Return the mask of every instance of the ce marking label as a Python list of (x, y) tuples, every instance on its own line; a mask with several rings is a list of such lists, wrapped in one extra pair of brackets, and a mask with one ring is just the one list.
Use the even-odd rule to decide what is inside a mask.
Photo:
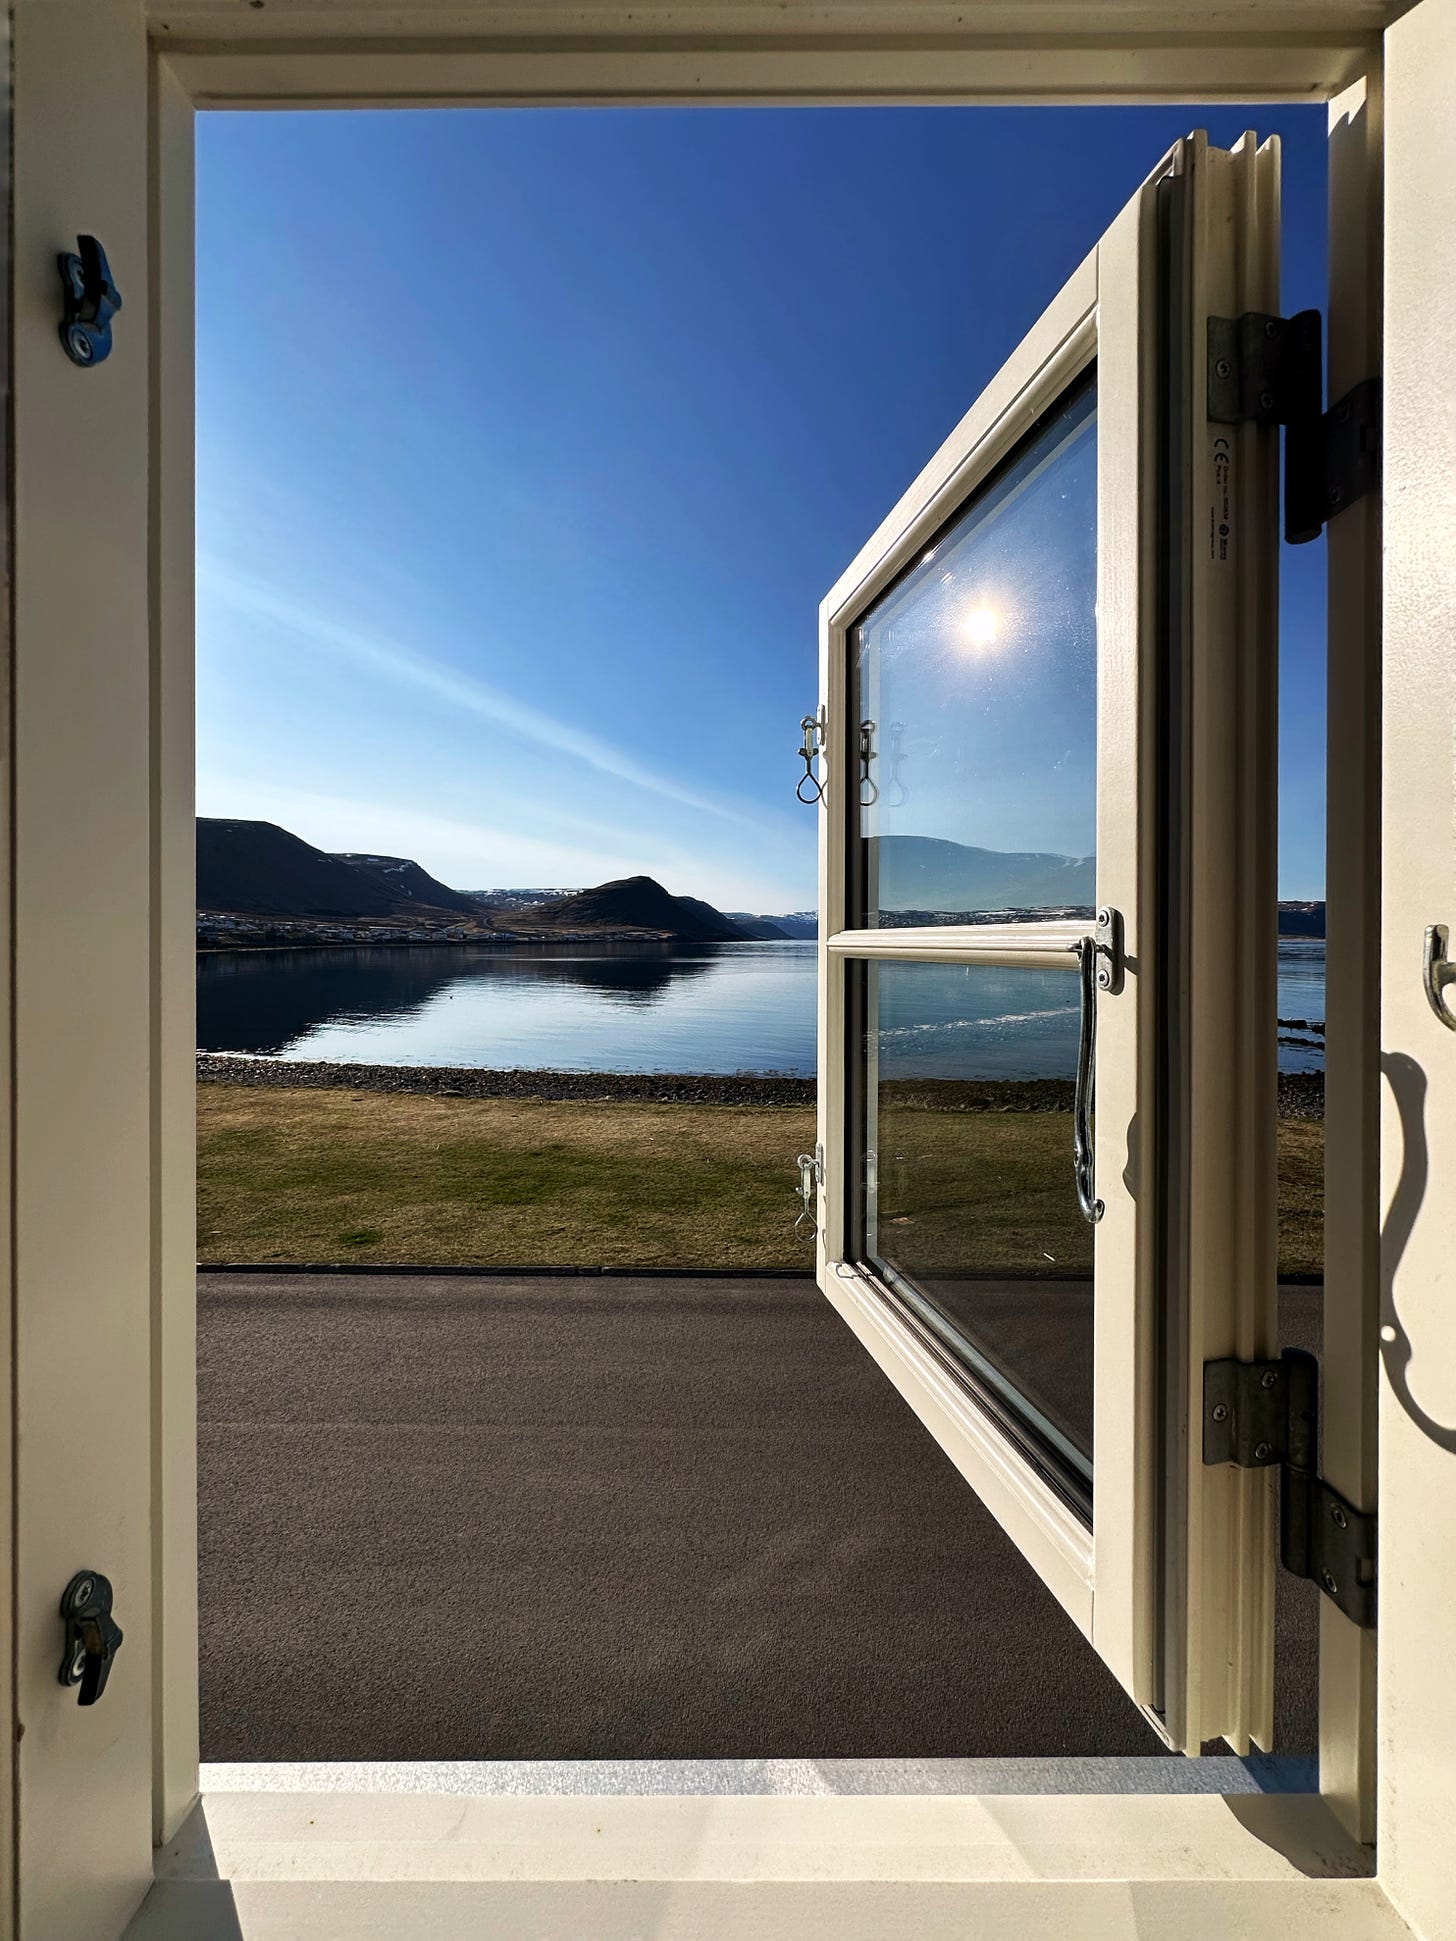
[(1218, 563), (1228, 563), (1233, 523), (1231, 481), (1233, 466), (1232, 440), (1224, 434), (1214, 437), (1212, 448), (1212, 495), (1209, 524), (1209, 559)]

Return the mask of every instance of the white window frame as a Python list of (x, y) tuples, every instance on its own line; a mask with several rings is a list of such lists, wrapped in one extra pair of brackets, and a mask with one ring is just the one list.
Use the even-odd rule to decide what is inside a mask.
[[(120, 226), (151, 237), (151, 465), (129, 434), (99, 448), (59, 386), (53, 422), (75, 432), (11, 478), (22, 537), (37, 488), (61, 483), (74, 448), (88, 451), (88, 489), (53, 533), (54, 592), (42, 594), (22, 541), (15, 649), (32, 685), (17, 697), (12, 732), (34, 775), (49, 770), (58, 807), (85, 798), (94, 747), (66, 711), (88, 651), (150, 693), (151, 737), (151, 1072), (140, 1078), (142, 1119), (150, 1122), (151, 1238), (141, 1272), (150, 1281), (152, 1609), (131, 1631), (151, 1663), (153, 1735), (157, 1838), (170, 1837), (196, 1793), (196, 1717), (190, 1129), (191, 835), (191, 232), (191, 116), (196, 108), (604, 101), (1332, 102), (1330, 369), (1368, 375), (1380, 362), (1381, 29), (1401, 8), (1365, 0), (1263, 6), (1255, 39), (1238, 16), (1142, 0), (1097, 23), (1012, 0), (971, 9), (815, 9), (812, 21), (770, 6), (608, 7), (552, 17), (489, 0), (442, 10), (414, 0), (246, 10), (229, 0), (150, 0), (151, 53), (130, 0), (20, 0), (16, 179), (26, 197), (50, 182), (28, 231), (56, 245), (88, 196), (137, 213)], [(1379, 750), (1376, 729), (1379, 517), (1353, 512), (1330, 531), (1330, 754), (1343, 783), (1330, 820), (1356, 839), (1330, 855), (1330, 1131), (1331, 1232), (1324, 1360), (1326, 1467), (1358, 1501), (1375, 1506), (1375, 1094)], [(1386, 1895), (1366, 1882), (1311, 1884), (1252, 1863), (1267, 1836), (1218, 1841), (1203, 1801), (1099, 1802), (1095, 1842), (1121, 1883), (1163, 1881), (1169, 1922), (1233, 1918), (1247, 1934), (1287, 1933), (1291, 1918), (1347, 1919), (1346, 1933), (1385, 1933)], [(917, 1931), (983, 1917), (1075, 1922), (1086, 1880), (1087, 1800), (1041, 1801), (977, 1874), (989, 1888), (928, 1909)], [(1439, 1777), (1424, 1760), (1420, 1719), (1407, 1712), (1381, 1714), (1381, 1876), (1389, 1895), (1433, 1921), (1450, 1909), (1446, 1813), (1428, 1810)], [(1322, 1796), (1356, 1837), (1370, 1838), (1375, 1808), (1374, 1640), (1323, 1609)], [(1402, 1664), (1438, 1686), (1450, 1653), (1444, 1601), (1456, 1540), (1432, 1520), (1383, 1560), (1382, 1609), (1401, 1618)], [(74, 632), (73, 586), (98, 572), (130, 596), (111, 536), (140, 510), (150, 528), (151, 658), (137, 665), (134, 633), (100, 635), (46, 674), (30, 641)], [(1422, 62), (1437, 74), (1450, 0), (1425, 0), (1390, 38), (1402, 56), (1398, 156), (1404, 240), (1436, 248), (1414, 177), (1443, 131), (1444, 99), (1420, 84)], [(24, 969), (56, 886), (26, 868), (42, 859), (22, 779), (16, 844), (14, 1034), (33, 1075), (69, 1020), (48, 1020)], [(3, 1768), (21, 1843), (4, 1847), (8, 1907), (86, 1891), (63, 1839), (46, 1852), (26, 1762), (43, 1756), (45, 1731)], [(29, 1218), (59, 1235), (94, 1216), (82, 1186), (63, 1184), (72, 1151), (23, 1097), (11, 1123), (16, 1178), (30, 1162), (52, 1166), (56, 1192)], [(37, 1664), (50, 1639), (23, 1546), (14, 1566), (18, 1703), (26, 1719), (42, 1718)], [(12, 375), (22, 410), (41, 381), (36, 316), (53, 302), (48, 260), (26, 289)], [(901, 1802), (886, 1805), (876, 1879), (902, 1882), (898, 1913), (912, 1906), (913, 1846)], [(107, 825), (68, 809), (50, 843), (103, 841), (120, 862), (136, 827), (132, 807), (108, 802)], [(27, 1315), (37, 1312), (43, 1270), (14, 1255), (17, 1409), (28, 1408)], [(120, 1069), (80, 1101), (107, 1126), (127, 1124), (137, 1077)], [(1429, 1487), (1428, 1471), (1397, 1441), (1378, 1478), (1382, 1494)], [(736, 1877), (785, 1882), (784, 1852), (768, 1839)], [(141, 1857), (106, 1859), (118, 1897), (140, 1893)], [(109, 1235), (112, 1278), (129, 1286), (136, 1241)], [(389, 1801), (353, 1824), (386, 1841), (401, 1819)], [(1414, 487), (1434, 493), (1440, 481), (1417, 447), (1405, 453)], [(133, 1321), (103, 1294), (96, 1319), (133, 1342)], [(755, 1905), (782, 1917), (803, 1898), (771, 1886)], [(377, 1888), (401, 1874), (388, 1849), (365, 1871)], [(101, 1022), (138, 1031), (119, 994)], [(846, 1856), (817, 1880), (865, 1879)], [(642, 1838), (671, 1840), (643, 1802)], [(593, 1878), (586, 1827), (577, 1881)], [(785, 1810), (779, 1830), (791, 1843), (802, 1818)], [(127, 316), (147, 325), (144, 291)], [(432, 1878), (456, 1873), (439, 1850)], [(77, 1804), (56, 1800), (57, 1829)]]
[[(877, 1285), (850, 1260), (845, 991), (847, 965), (858, 960), (998, 963), (1075, 975), (1073, 947), (1093, 926), (1075, 922), (863, 931), (846, 927), (850, 824), (842, 793), (857, 775), (849, 686), (850, 635), (857, 622), (1064, 393), (1098, 361), (1098, 501), (1108, 502), (1108, 475), (1129, 457), (1106, 434), (1108, 423), (1099, 353), (1099, 245), (1081, 264), (828, 594), (820, 608), (820, 695), (827, 727), (819, 873), (818, 1131), (827, 1183), (819, 1198), (818, 1279), (827, 1296), (1084, 1634), (1094, 1636), (1094, 1585), (1134, 1581), (1131, 1503), (1115, 1506), (1102, 1491), (1104, 1426), (1117, 1446), (1120, 1430), (1099, 1411), (1094, 1425), (1098, 1498), (1092, 1531), (1034, 1466), (1015, 1451), (931, 1348), (892, 1313)], [(1118, 619), (1099, 610), (1098, 713), (1106, 687), (1122, 687), (1120, 712), (1137, 716), (1136, 655), (1117, 656)], [(1103, 1089), (1103, 1069), (1115, 1069), (1098, 1043), (1099, 1127), (1133, 1114), (1118, 1111)], [(1127, 1197), (1120, 1195), (1103, 1224), (1117, 1245)], [(1099, 882), (1118, 869), (1098, 844)], [(1107, 1300), (1098, 1315), (1099, 1325), (1123, 1327)], [(1125, 1343), (1097, 1342), (1104, 1366)], [(1099, 717), (1099, 804), (1106, 795)], [(1098, 1021), (1117, 1037), (1116, 1023), (1103, 1012)], [(1098, 1178), (1105, 1178), (1106, 1149), (1098, 1153)], [(1134, 452), (1130, 484), (1137, 496), (1138, 470)], [(1105, 1231), (1095, 1236), (1101, 1264)], [(1131, 1484), (1130, 1462), (1120, 1472)]]
[[(1274, 733), (1278, 516), (1274, 435), (1207, 422), (1205, 314), (1277, 309), (1279, 152), (1244, 137), (1226, 154), (1193, 134), (1160, 162), (827, 597), (821, 610), (821, 697), (827, 723), (827, 813), (821, 822), (820, 1139), (827, 1182), (819, 1283), (1165, 1740), (1182, 1751), (1223, 1736), (1241, 1753), (1273, 1743), (1274, 1474), (1203, 1466), (1199, 1432), (1203, 1362), (1275, 1354), (1274, 985)], [(846, 931), (849, 819), (844, 799), (857, 774), (847, 670), (853, 626), (1094, 360), (1097, 368), (1097, 898), (1118, 913), (1129, 971), (1121, 992), (1097, 993), (1096, 1176), (1105, 1211), (1095, 1230), (1093, 1521), (1091, 1531), (847, 1255), (849, 1235), (844, 966), (857, 958), (997, 962), (1066, 969), (1073, 940), (1093, 935), (1091, 923)], [(1173, 386), (1182, 522), (1165, 537), (1158, 479), (1160, 371), (1157, 201), (1162, 183), (1181, 197), (1193, 280), (1179, 304), (1182, 381)], [(1160, 715), (1176, 710), (1196, 756), (1165, 809), (1160, 807)], [(1228, 465), (1231, 557), (1212, 563), (1206, 541), (1220, 467)], [(1156, 1060), (1177, 1017), (1188, 1074), (1162, 1098)], [(1178, 619), (1169, 628), (1159, 601), (1164, 550)], [(1156, 858), (1164, 841), (1175, 860), (1160, 909)], [(1158, 1372), (1159, 1311), (1171, 1316), (1166, 1374)], [(1158, 1154), (1168, 1154), (1167, 1205), (1158, 1205)], [(1159, 990), (1172, 971), (1187, 992), (1181, 1005)], [(1170, 273), (1181, 279), (1181, 250), (1169, 242)], [(1164, 1507), (1158, 1478), (1174, 1472)]]

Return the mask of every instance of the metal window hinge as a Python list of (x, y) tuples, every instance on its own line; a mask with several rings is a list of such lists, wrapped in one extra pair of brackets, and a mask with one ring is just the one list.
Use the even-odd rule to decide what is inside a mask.
[(1286, 1350), (1278, 1360), (1245, 1363), (1230, 1358), (1204, 1363), (1203, 1460), (1206, 1466), (1227, 1463), (1246, 1468), (1278, 1465), (1281, 1471), (1280, 1560), (1293, 1574), (1316, 1582), (1347, 1617), (1364, 1629), (1376, 1623), (1376, 1516), (1353, 1507), (1318, 1475), (1318, 1360), (1303, 1350)]
[(1236, 318), (1208, 317), (1207, 403), (1210, 422), (1229, 424), (1249, 422), (1286, 428), (1284, 493), (1285, 537), (1292, 544), (1315, 539), (1328, 519), (1378, 487), (1380, 470), (1380, 397), (1377, 379), (1364, 379), (1327, 410), (1323, 409), (1323, 368), (1320, 312), (1308, 309), (1287, 319), (1253, 311)]

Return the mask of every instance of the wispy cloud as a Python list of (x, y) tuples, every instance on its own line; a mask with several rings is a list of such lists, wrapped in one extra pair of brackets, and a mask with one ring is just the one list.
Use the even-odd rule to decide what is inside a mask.
[[(409, 804), (360, 798), (263, 779), (249, 779), (204, 770), (198, 777), (198, 812), (275, 821), (323, 849), (408, 854), (455, 886), (469, 889), (542, 884), (580, 885), (632, 872), (639, 867), (633, 846), (610, 827), (600, 827), (596, 844), (557, 841), (485, 821), (469, 821), (437, 815)], [(651, 859), (658, 868), (687, 869), (687, 859), (669, 852)]]
[(710, 816), (764, 833), (766, 816), (694, 790), (637, 762), (630, 754), (599, 737), (388, 638), (319, 613), (283, 592), (214, 559), (203, 557), (198, 560), (198, 588), (237, 611), (264, 620), (317, 647), (370, 670), (385, 679), (434, 696), (539, 745), (625, 783)]

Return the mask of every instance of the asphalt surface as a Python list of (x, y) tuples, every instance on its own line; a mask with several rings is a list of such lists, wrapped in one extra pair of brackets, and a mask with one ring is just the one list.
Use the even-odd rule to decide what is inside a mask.
[[(258, 1274), (202, 1274), (199, 1301), (202, 1746), (205, 1760), (342, 1760), (1160, 1755), (1162, 1749), (1105, 1669), (811, 1283), (802, 1280)], [(1278, 1749), (1306, 1753), (1315, 1746), (1314, 1592), (1282, 1575)], [(1290, 1338), (1307, 1339), (1309, 1315), (1298, 1309)], [(1288, 1298), (1316, 1312), (1317, 1289)]]

